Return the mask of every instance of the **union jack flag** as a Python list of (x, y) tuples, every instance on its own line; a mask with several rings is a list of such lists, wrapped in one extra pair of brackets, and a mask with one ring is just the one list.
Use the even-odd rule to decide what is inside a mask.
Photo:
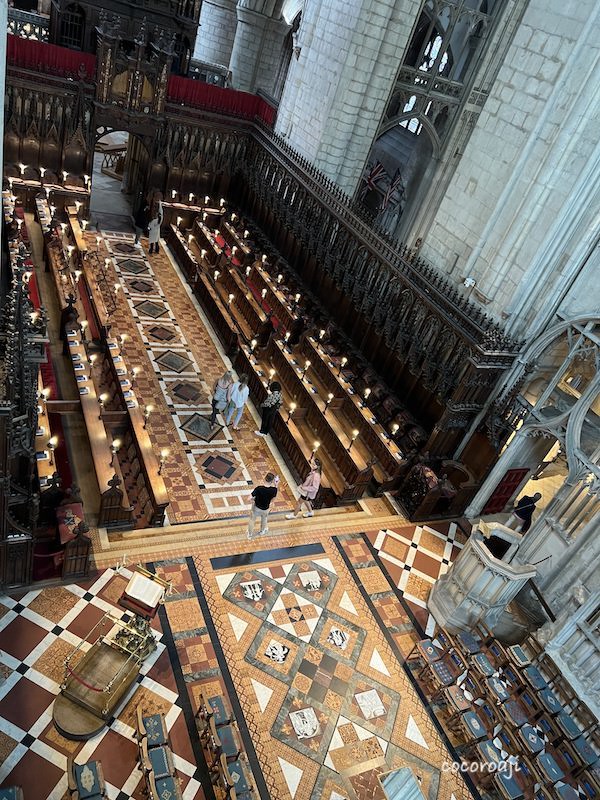
[(370, 172), (362, 179), (365, 181), (364, 194), (369, 190), (374, 190), (378, 181), (380, 181), (386, 174), (385, 168), (380, 161), (376, 161)]
[(395, 173), (384, 196), (381, 208), (382, 212), (387, 208), (396, 190), (401, 189), (400, 195), (404, 190), (402, 178), (399, 167)]

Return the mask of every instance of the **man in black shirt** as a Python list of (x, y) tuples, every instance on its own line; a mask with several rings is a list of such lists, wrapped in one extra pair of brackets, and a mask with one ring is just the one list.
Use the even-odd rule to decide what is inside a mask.
[(532, 496), (523, 496), (515, 506), (511, 515), (506, 524), (509, 528), (516, 522), (515, 530), (519, 531), (523, 533), (527, 532), (531, 526), (532, 522), (532, 516), (536, 508), (536, 504), (542, 497), (541, 493), (537, 493)]
[(279, 481), (278, 477), (269, 472), (265, 477), (265, 485), (256, 486), (251, 493), (253, 499), (248, 529), (248, 540), (253, 538), (255, 522), (257, 518), (260, 520), (260, 526), (259, 535), (268, 533), (268, 518), (271, 502), (277, 494), (277, 488)]

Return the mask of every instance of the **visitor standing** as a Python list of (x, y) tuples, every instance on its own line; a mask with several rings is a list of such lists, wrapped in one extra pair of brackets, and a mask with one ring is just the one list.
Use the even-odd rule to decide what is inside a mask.
[(248, 528), (248, 539), (252, 539), (254, 532), (255, 522), (258, 517), (260, 524), (259, 535), (265, 535), (268, 531), (268, 519), (271, 503), (277, 494), (279, 481), (279, 477), (270, 472), (265, 475), (265, 484), (257, 486), (253, 489), (251, 496), (253, 500)]
[(270, 393), (261, 406), (261, 425), (260, 430), (254, 432), (257, 435), (265, 437), (270, 433), (273, 421), (283, 401), (281, 390), (281, 386), (279, 382), (275, 381), (270, 384)]
[(215, 383), (213, 388), (212, 407), (212, 412), (210, 418), (210, 422), (211, 426), (215, 426), (217, 413), (224, 411), (227, 405), (229, 391), (233, 384), (233, 377), (231, 371), (226, 371)]
[(536, 507), (536, 503), (543, 497), (540, 493), (536, 493), (532, 496), (523, 496), (518, 502), (514, 508), (512, 513), (506, 523), (506, 527), (512, 527), (516, 520), (515, 530), (519, 531), (523, 533), (527, 532), (531, 526), (532, 522), (532, 517)]
[(155, 216), (148, 224), (149, 236), (149, 253), (159, 253), (160, 230), (161, 221), (159, 216)]
[(239, 430), (239, 423), (242, 416), (243, 410), (249, 396), (248, 377), (246, 374), (241, 374), (237, 382), (233, 383), (228, 392), (228, 402), (225, 417), (226, 426), (230, 424), (232, 418), (235, 414), (233, 430)]
[(309, 474), (299, 488), (299, 498), (294, 511), (286, 515), (286, 519), (293, 519), (301, 510), (304, 505), (306, 509), (303, 515), (305, 518), (312, 517), (314, 513), (313, 508), (313, 502), (317, 495), (321, 484), (321, 463), (317, 458), (313, 457), (310, 462), (310, 470)]

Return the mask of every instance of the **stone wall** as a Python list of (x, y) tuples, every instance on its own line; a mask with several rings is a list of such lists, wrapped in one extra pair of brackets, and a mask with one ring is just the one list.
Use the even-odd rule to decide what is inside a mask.
[[(438, 266), (445, 266), (458, 283), (468, 276), (477, 281), (472, 294), (486, 305), (486, 310), (506, 322), (508, 329), (518, 335), (530, 335), (544, 328), (558, 308), (579, 307), (582, 302), (598, 303), (598, 283), (582, 277), (600, 235), (597, 211), (600, 204), (600, 150), (597, 129), (600, 101), (597, 80), (600, 58), (600, 5), (594, 0), (576, 3), (559, 0), (531, 0), (476, 126), (425, 239), (422, 254)], [(587, 293), (596, 291), (596, 300)]]
[(193, 58), (206, 62), (227, 66), (230, 59), (237, 25), (236, 8), (236, 0), (204, 0), (201, 11), (199, 28)]
[(298, 59), (293, 58), (279, 109), (277, 129), (295, 149), (311, 160), (342, 188), (351, 193), (355, 190), (403, 56), (420, 4), (414, 0), (365, 0), (361, 2), (306, 0), (297, 41), (301, 49)]

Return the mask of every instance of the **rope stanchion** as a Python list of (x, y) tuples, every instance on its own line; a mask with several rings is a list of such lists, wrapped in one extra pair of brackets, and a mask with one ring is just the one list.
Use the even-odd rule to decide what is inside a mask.
[(105, 688), (101, 688), (95, 687), (88, 683), (82, 678), (67, 664), (66, 667), (67, 672), (81, 684), (90, 690), (99, 693), (103, 693), (105, 690)]

